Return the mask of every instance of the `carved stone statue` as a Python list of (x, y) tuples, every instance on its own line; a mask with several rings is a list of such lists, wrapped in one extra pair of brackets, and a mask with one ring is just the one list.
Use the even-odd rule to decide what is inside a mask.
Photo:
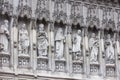
[(64, 39), (63, 32), (62, 28), (58, 28), (55, 38), (55, 43), (56, 49), (55, 47), (56, 54), (56, 58), (59, 59), (63, 59), (64, 57), (64, 53), (63, 55), (64, 51), (63, 52), (64, 48), (64, 41), (65, 43)]
[(113, 44), (113, 42), (112, 42), (110, 34), (108, 34), (107, 37), (107, 39), (105, 43), (105, 47), (106, 47), (105, 51), (106, 55), (106, 59), (108, 63), (113, 63), (115, 58), (114, 59), (115, 56)]
[(81, 34), (81, 30), (76, 31), (78, 32), (73, 36), (73, 59), (77, 60), (80, 56), (81, 54), (81, 39), (82, 41)]
[(4, 20), (4, 24), (0, 26), (0, 52), (8, 52), (8, 47), (9, 41), (8, 43), (9, 37), (9, 33), (8, 26), (9, 28), (8, 24), (8, 20)]
[(26, 26), (27, 25), (23, 24), (20, 29), (19, 32), (19, 52), (22, 54), (28, 54), (29, 46), (30, 45), (29, 42), (29, 37), (28, 32), (26, 28)]
[(44, 29), (44, 25), (43, 24), (39, 24), (38, 37), (37, 35), (38, 43), (38, 52), (39, 56), (47, 56), (48, 52), (47, 53), (48, 47), (48, 38), (47, 34)]
[(89, 41), (90, 46), (89, 44), (90, 54), (90, 61), (93, 62), (97, 62), (98, 60), (98, 49), (99, 45), (98, 40), (95, 35), (95, 33), (92, 33), (92, 36)]

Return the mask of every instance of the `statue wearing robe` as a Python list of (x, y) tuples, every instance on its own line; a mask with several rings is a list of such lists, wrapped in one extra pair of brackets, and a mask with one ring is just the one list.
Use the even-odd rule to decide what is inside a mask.
[(106, 58), (107, 62), (113, 63), (113, 62), (115, 58), (114, 59), (115, 55), (114, 50), (113, 43), (110, 37), (110, 35), (109, 33), (107, 37), (109, 38), (106, 40), (105, 48), (106, 47), (105, 51), (106, 55)]
[(44, 29), (44, 25), (42, 24), (39, 25), (38, 38), (38, 52), (39, 56), (47, 56), (48, 52), (47, 53), (48, 47), (48, 39), (47, 34)]
[(56, 58), (59, 59), (63, 59), (64, 57), (63, 53), (64, 53), (63, 49), (64, 51), (64, 39), (63, 32), (62, 28), (58, 28), (58, 30), (55, 37), (55, 42), (56, 50), (55, 48), (56, 54)]
[(28, 32), (26, 28), (26, 25), (24, 23), (19, 31), (19, 52), (22, 54), (28, 54), (29, 44), (29, 37)]
[(8, 52), (8, 47), (9, 41), (8, 43), (9, 38), (9, 34), (8, 25), (8, 20), (4, 20), (4, 24), (0, 26), (0, 52), (3, 51), (4, 52)]
[(98, 40), (95, 36), (95, 33), (93, 33), (91, 38), (90, 38), (89, 42), (90, 46), (89, 44), (90, 54), (90, 61), (93, 62), (97, 62), (98, 60), (98, 48), (99, 44), (98, 46)]
[(75, 35), (74, 37), (73, 35), (73, 57), (74, 59), (78, 59), (80, 57), (81, 53), (81, 39), (82, 41), (81, 34), (81, 30), (78, 30), (76, 34)]

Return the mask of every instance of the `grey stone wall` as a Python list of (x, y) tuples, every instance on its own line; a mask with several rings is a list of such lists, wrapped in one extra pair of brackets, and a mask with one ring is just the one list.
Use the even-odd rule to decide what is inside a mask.
[(120, 30), (119, 26), (120, 22), (120, 8), (119, 10), (120, 5), (118, 0), (113, 1), (109, 0), (104, 1), (102, 0), (0, 0), (0, 80), (120, 80), (120, 65), (119, 67), (120, 61), (120, 37), (119, 39), (120, 34)]

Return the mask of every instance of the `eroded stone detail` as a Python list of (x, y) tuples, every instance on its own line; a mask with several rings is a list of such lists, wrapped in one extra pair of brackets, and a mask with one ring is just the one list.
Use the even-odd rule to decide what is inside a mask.
[(114, 45), (113, 47), (114, 43), (111, 39), (112, 39), (110, 34), (108, 34), (107, 37), (107, 39), (105, 43), (106, 49), (105, 48), (106, 58), (106, 63), (110, 64), (113, 63), (111, 64), (115, 63), (115, 56)]
[(43, 24), (39, 24), (38, 37), (37, 35), (38, 43), (38, 56), (40, 56), (47, 57), (48, 55), (48, 38), (47, 34), (44, 29), (44, 25)]
[(30, 47), (29, 41), (29, 37), (27, 29), (26, 24), (22, 24), (22, 26), (20, 26), (19, 35), (19, 54), (29, 54), (29, 45)]
[(81, 33), (81, 30), (76, 31), (78, 32), (73, 36), (73, 46), (72, 50), (73, 54), (73, 60), (81, 60), (82, 58), (81, 59), (82, 55), (82, 51), (81, 48), (82, 50), (81, 46), (82, 42), (81, 44), (82, 40)]
[(0, 26), (0, 52), (7, 52), (8, 54), (9, 50), (8, 52), (9, 39), (9, 32), (8, 27), (9, 29), (8, 20), (4, 20), (4, 24)]
[(65, 38), (63, 33), (63, 29), (62, 28), (58, 28), (57, 33), (56, 31), (55, 42), (55, 47), (56, 45), (55, 51), (55, 55), (56, 59), (64, 59), (64, 46)]
[(99, 45), (98, 39), (95, 34), (96, 33), (92, 33), (92, 35), (89, 41), (89, 45), (90, 53), (90, 62), (98, 62), (98, 55), (99, 47), (98, 49)]

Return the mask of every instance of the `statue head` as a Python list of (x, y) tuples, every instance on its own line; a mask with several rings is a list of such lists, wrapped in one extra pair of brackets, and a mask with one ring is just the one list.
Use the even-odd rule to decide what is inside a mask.
[(108, 33), (107, 38), (110, 39), (111, 37), (110, 33), (109, 35)]
[(95, 33), (92, 33), (92, 38), (95, 38)]
[(39, 24), (39, 31), (43, 31), (44, 29), (44, 24), (40, 23), (42, 24)]
[(63, 34), (63, 32), (62, 28), (58, 28), (58, 33)]
[(7, 24), (8, 24), (8, 20), (4, 20), (4, 23)]
[(23, 24), (21, 28), (22, 29), (26, 29), (26, 24)]
[(80, 35), (81, 34), (81, 30), (79, 30), (76, 32)]

